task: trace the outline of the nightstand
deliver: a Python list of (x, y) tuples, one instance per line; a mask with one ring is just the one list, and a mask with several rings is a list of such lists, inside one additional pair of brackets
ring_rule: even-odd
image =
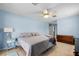
[(7, 47), (6, 45), (5, 49), (9, 49), (14, 48), (16, 47), (16, 43), (15, 39), (10, 39), (12, 40), (7, 40), (6, 44), (7, 42)]

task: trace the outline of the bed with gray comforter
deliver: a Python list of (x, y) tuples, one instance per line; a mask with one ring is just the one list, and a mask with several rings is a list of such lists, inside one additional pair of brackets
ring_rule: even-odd
[(37, 36), (25, 37), (18, 38), (18, 41), (20, 45), (24, 50), (25, 51), (27, 56), (37, 56), (44, 52), (45, 51), (49, 48), (54, 46), (55, 45), (48, 41), (51, 40), (47, 37), (43, 35), (39, 35), (41, 36)]

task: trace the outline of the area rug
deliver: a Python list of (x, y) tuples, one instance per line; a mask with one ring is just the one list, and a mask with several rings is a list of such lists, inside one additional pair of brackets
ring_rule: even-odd
[(6, 56), (18, 56), (17, 52), (15, 51), (10, 51), (6, 53)]

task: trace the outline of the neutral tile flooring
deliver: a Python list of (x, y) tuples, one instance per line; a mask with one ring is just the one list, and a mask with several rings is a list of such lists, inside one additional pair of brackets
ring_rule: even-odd
[[(74, 53), (74, 45), (67, 44), (65, 43), (57, 42), (57, 45), (53, 48), (49, 49), (49, 50), (42, 54), (40, 55), (45, 56), (74, 56), (73, 51)], [(19, 57), (20, 56), (25, 56), (25, 52), (24, 51), (21, 47), (17, 47), (17, 48), (3, 51), (0, 51), (0, 56), (6, 56), (8, 52), (12, 51), (16, 51)]]
[(7, 50), (0, 51), (0, 56), (6, 56), (7, 54), (8, 53), (12, 51), (18, 52), (17, 53), (17, 55), (20, 56), (25, 56), (25, 52), (24, 51), (21, 47), (16, 47), (18, 48), (15, 48)]
[(74, 53), (74, 45), (67, 44), (65, 43), (57, 42), (57, 46), (56, 44), (55, 48), (50, 49), (50, 50), (42, 55), (46, 56), (74, 56), (73, 51)]

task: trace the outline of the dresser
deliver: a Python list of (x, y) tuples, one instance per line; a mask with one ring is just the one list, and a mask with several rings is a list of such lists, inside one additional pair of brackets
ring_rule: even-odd
[(0, 50), (3, 50), (13, 48), (17, 45), (15, 45), (15, 40), (9, 36), (12, 34), (9, 32), (0, 32)]
[(57, 35), (57, 41), (60, 42), (71, 44), (74, 44), (74, 40), (73, 36), (69, 35)]

